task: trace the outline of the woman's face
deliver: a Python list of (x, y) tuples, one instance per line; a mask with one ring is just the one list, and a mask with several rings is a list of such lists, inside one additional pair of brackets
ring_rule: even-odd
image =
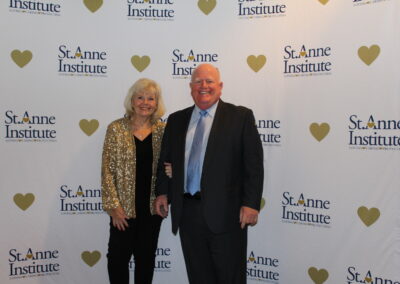
[(132, 109), (133, 109), (136, 116), (147, 118), (149, 117), (156, 111), (157, 107), (157, 103), (155, 94), (150, 92), (140, 92), (132, 97)]

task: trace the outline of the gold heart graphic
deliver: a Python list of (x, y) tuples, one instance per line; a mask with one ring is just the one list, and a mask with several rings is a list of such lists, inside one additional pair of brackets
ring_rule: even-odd
[(249, 261), (254, 262), (255, 260), (255, 258), (253, 257), (249, 257)]
[(369, 128), (373, 128), (375, 125), (375, 123), (374, 122), (371, 122), (367, 123), (367, 125)]
[(29, 117), (25, 117), (21, 120), (24, 120), (22, 121), (26, 123), (29, 122)]
[(198, 2), (198, 6), (201, 11), (206, 15), (207, 15), (212, 12), (214, 8), (215, 8), (217, 3), (216, 0), (199, 0)]
[(82, 191), (78, 191), (76, 194), (79, 196), (82, 196), (83, 194), (83, 192)]
[(83, 55), (80, 53), (76, 53), (75, 56), (77, 57), (81, 57)]
[(19, 193), (17, 194), (15, 194), (13, 198), (15, 204), (21, 209), (25, 211), (25, 210), (31, 206), (34, 201), (35, 197), (32, 193), (28, 193), (24, 195)]
[(90, 11), (94, 13), (95, 12), (102, 6), (103, 2), (103, 0), (83, 0), (83, 1), (85, 5)]
[(89, 121), (86, 119), (82, 119), (81, 121), (80, 119), (79, 125), (81, 129), (86, 135), (90, 136), (97, 130), (99, 126), (99, 122), (95, 119), (93, 119)]
[(370, 65), (378, 56), (380, 52), (380, 47), (377, 45), (373, 45), (369, 47), (369, 48), (365, 46), (361, 46), (358, 50), (358, 55), (360, 58), (366, 65)]
[(372, 278), (368, 277), (365, 277), (365, 281), (369, 283), (372, 281)]
[(89, 266), (92, 267), (99, 261), (101, 257), (101, 253), (98, 251), (88, 252), (90, 251), (83, 251), (81, 255), (82, 260)]
[(321, 269), (319, 270), (314, 267), (310, 267), (308, 270), (308, 274), (315, 284), (320, 284), (324, 283), (327, 279), (329, 275), (328, 271), (324, 269)]
[(325, 123), (317, 124), (319, 123), (312, 123), (309, 128), (311, 133), (316, 140), (320, 142), (323, 138), (324, 139), (329, 132), (330, 131), (330, 127), (329, 124)]
[(134, 67), (140, 72), (141, 72), (147, 68), (151, 61), (149, 56), (144, 56), (140, 57), (140, 56), (135, 55), (131, 57), (131, 62)]
[(32, 254), (28, 254), (25, 256), (29, 259), (30, 259), (34, 256)]
[(264, 207), (266, 202), (264, 198), (261, 199), (260, 208), (260, 212)]
[(362, 221), (367, 227), (371, 225), (376, 222), (376, 220), (380, 217), (380, 213), (379, 209), (375, 208), (371, 208), (369, 209), (364, 206), (362, 206), (358, 208), (357, 213), (359, 217)]
[(330, 1), (328, 0), (318, 0), (320, 3), (324, 5), (328, 3)]
[(256, 57), (257, 56), (251, 55), (247, 57), (247, 62), (249, 66), (253, 71), (257, 72), (264, 66), (266, 62), (266, 58), (264, 55), (260, 55)]
[(33, 56), (31, 52), (32, 51), (26, 50), (22, 52), (16, 49), (11, 52), (11, 57), (14, 62), (21, 68), (22, 68), (30, 62)]
[(194, 59), (194, 56), (188, 56), (188, 60), (191, 61), (195, 60)]
[(306, 54), (305, 50), (304, 52), (303, 50), (301, 53), (300, 51), (300, 56), (305, 56)]
[(304, 204), (304, 200), (298, 200), (298, 204), (303, 205)]

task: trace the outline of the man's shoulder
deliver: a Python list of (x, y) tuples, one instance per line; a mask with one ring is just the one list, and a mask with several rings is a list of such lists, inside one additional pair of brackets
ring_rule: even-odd
[(193, 106), (183, 109), (177, 111), (172, 113), (168, 116), (168, 121), (172, 119), (178, 119), (182, 118), (187, 117), (187, 115), (191, 114), (192, 109), (193, 111)]
[(119, 118), (111, 122), (108, 126), (108, 128), (120, 128), (124, 126), (128, 123), (128, 119), (125, 117), (121, 117), (123, 118)]
[(248, 108), (244, 106), (238, 105), (236, 105), (231, 103), (220, 101), (220, 105), (221, 109), (222, 109), (229, 112), (241, 113), (245, 113), (252, 112), (251, 109)]

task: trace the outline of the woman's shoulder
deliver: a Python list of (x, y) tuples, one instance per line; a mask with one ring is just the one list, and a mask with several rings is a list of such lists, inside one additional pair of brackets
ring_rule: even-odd
[(166, 124), (165, 122), (161, 120), (157, 120), (154, 124), (154, 127), (160, 129), (164, 129)]
[(122, 128), (126, 128), (126, 125), (127, 127), (129, 121), (128, 118), (124, 117), (117, 119), (111, 122), (108, 126), (109, 129), (114, 129), (116, 130)]

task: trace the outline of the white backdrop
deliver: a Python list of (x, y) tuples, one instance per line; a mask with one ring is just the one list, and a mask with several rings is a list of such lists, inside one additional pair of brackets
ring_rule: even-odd
[[(224, 83), (223, 100), (253, 109), (264, 148), (266, 178), (259, 224), (249, 230), (248, 263), (248, 283), (349, 283), (400, 284), (400, 174), (400, 80), (400, 4), (398, 0), (240, 0), (223, 1), (129, 0), (124, 1), (90, 0), (6, 0), (0, 6), (0, 44), (1, 139), (0, 220), (1, 224), (0, 267), (0, 283), (107, 283), (106, 252), (108, 237), (108, 216), (101, 211), (100, 172), (102, 145), (107, 124), (123, 115), (123, 100), (128, 89), (137, 78), (148, 77), (160, 82), (169, 114), (192, 104), (188, 86), (190, 73), (200, 62), (210, 62), (220, 68)], [(178, 237), (171, 234), (169, 218), (162, 223), (154, 283), (188, 283)]]

